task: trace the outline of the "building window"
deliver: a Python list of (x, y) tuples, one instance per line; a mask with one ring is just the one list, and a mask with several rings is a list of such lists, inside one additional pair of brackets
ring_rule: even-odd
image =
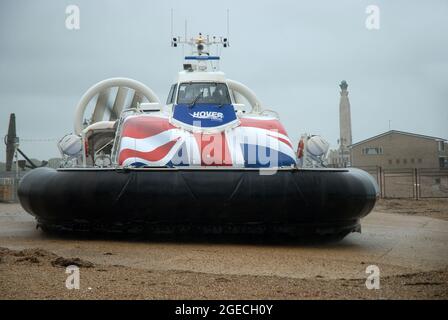
[(407, 159), (403, 159), (403, 164), (407, 165), (405, 164), (407, 164)]
[(413, 158), (411, 158), (410, 162), (411, 160), (411, 164), (414, 164), (415, 163), (415, 159)]
[(438, 150), (439, 152), (443, 152), (445, 149), (445, 142), (443, 141), (439, 141), (438, 144)]
[(383, 150), (382, 147), (367, 147), (362, 149), (362, 154), (365, 155), (379, 155), (383, 154)]
[(390, 158), (388, 161), (389, 165), (392, 165), (393, 162)]
[(418, 160), (419, 165), (420, 164), (422, 163), (422, 159), (420, 157)]
[(399, 165), (400, 163), (400, 159), (396, 159), (396, 164)]

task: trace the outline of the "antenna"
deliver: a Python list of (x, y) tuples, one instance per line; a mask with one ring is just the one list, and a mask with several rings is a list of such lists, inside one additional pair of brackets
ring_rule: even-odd
[(185, 19), (184, 32), (185, 32), (184, 36), (184, 40), (187, 41), (188, 37), (187, 28), (188, 30), (188, 21), (189, 20)]
[(171, 46), (176, 48), (179, 44), (183, 44), (183, 49), (185, 44), (192, 46), (194, 49), (198, 49), (197, 53), (200, 54), (204, 46), (210, 47), (212, 45), (221, 45), (225, 48), (230, 46), (229, 42), (230, 26), (230, 11), (231, 10), (227, 9), (227, 33), (226, 37), (217, 37), (213, 35), (208, 35), (204, 36), (200, 32), (198, 37), (190, 39), (188, 37), (188, 21), (189, 20), (185, 19), (184, 32), (184, 39), (180, 36), (174, 36), (174, 11), (175, 10), (171, 9)]
[(227, 30), (227, 34), (225, 38), (223, 40), (223, 47), (226, 48), (230, 46), (229, 40), (230, 26), (230, 11), (231, 10), (227, 9), (226, 14)]
[[(186, 60), (195, 60), (195, 65), (188, 63), (184, 63), (184, 70), (191, 71), (198, 70), (203, 71), (207, 70), (209, 66), (215, 71), (219, 67), (219, 63), (221, 50), (221, 46), (225, 48), (229, 47), (229, 38), (230, 29), (229, 25), (230, 19), (230, 13), (228, 8), (227, 11), (227, 37), (219, 36), (199, 33), (197, 37), (188, 38), (188, 20), (185, 18), (184, 33), (184, 37), (174, 35), (173, 17), (174, 17), (173, 9), (171, 9), (171, 47), (177, 47), (182, 43), (182, 52)], [(191, 55), (185, 56), (185, 45), (191, 46)], [(215, 47), (215, 44), (218, 55), (211, 55), (211, 49)]]
[(230, 11), (231, 10), (227, 9), (227, 39), (229, 39), (229, 32), (230, 16)]
[(173, 14), (174, 16), (174, 10), (175, 9), (171, 8), (171, 39), (173, 39), (174, 25)]
[(179, 42), (181, 40), (179, 36), (174, 36), (174, 10), (175, 9), (171, 8), (171, 46), (173, 47), (177, 47)]

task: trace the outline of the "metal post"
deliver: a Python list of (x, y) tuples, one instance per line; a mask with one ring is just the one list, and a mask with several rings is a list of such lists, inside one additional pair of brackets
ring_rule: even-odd
[(378, 180), (380, 191), (380, 197), (382, 198), (384, 197), (383, 190), (383, 182), (382, 171), (382, 167), (380, 166), (377, 167)]
[(82, 149), (82, 165), (84, 168), (87, 167), (86, 147), (86, 136), (84, 132), (81, 133)]
[(15, 170), (16, 178), (18, 181), (19, 177), (19, 172), (18, 157), (17, 146), (15, 151), (14, 155), (15, 153), (15, 159), (16, 163)]
[(420, 186), (418, 176), (418, 168), (414, 168), (414, 175), (415, 187), (414, 189), (415, 193), (415, 200), (419, 200), (420, 196)]

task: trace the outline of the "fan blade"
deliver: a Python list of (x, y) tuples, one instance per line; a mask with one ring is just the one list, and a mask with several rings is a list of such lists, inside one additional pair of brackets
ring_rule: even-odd
[(102, 121), (106, 110), (110, 91), (110, 89), (107, 89), (99, 93), (96, 105), (93, 114), (92, 119), (92, 123), (99, 122), (97, 121)]
[(142, 102), (143, 99), (140, 93), (136, 92), (135, 91), (134, 95), (131, 105), (132, 109), (133, 108), (137, 107), (137, 104)]
[(117, 119), (121, 113), (124, 108), (125, 101), (128, 94), (128, 88), (123, 87), (119, 87), (117, 93), (111, 112), (110, 116), (110, 120), (113, 121)]

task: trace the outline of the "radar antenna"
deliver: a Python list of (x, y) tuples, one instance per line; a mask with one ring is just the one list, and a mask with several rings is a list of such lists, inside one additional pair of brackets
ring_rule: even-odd
[(222, 47), (226, 48), (230, 46), (229, 37), (229, 9), (227, 9), (227, 36), (211, 36), (209, 35), (205, 36), (201, 33), (196, 37), (192, 38), (188, 38), (187, 31), (187, 19), (185, 22), (185, 36), (174, 36), (174, 11), (175, 10), (171, 9), (171, 47), (177, 47), (181, 44), (185, 45), (189, 45), (193, 48), (192, 53), (196, 53), (198, 56), (205, 55), (210, 55), (210, 47), (213, 45), (222, 45)]

